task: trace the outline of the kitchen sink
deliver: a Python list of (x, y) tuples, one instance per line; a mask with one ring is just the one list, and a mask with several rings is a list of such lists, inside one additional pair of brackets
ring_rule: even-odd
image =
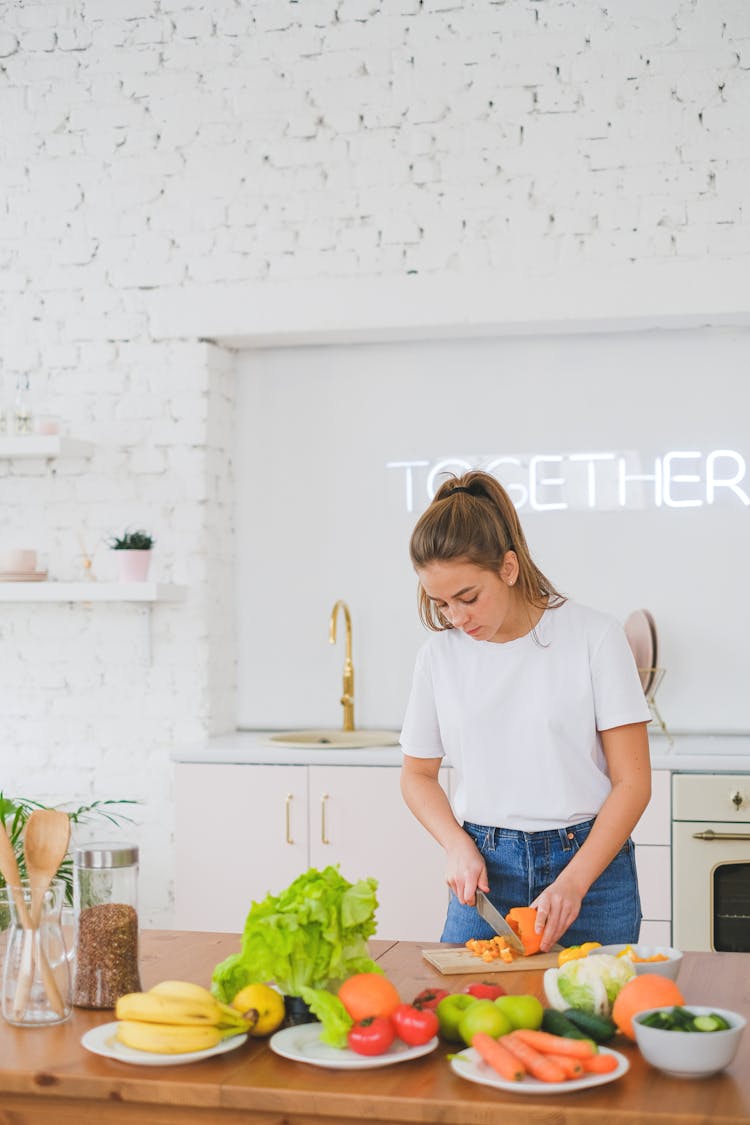
[(368, 729), (349, 731), (338, 729), (315, 729), (280, 732), (270, 736), (270, 741), (279, 746), (293, 748), (297, 747), (306, 748), (360, 749), (370, 747), (381, 747), (399, 745), (399, 733), (393, 731)]

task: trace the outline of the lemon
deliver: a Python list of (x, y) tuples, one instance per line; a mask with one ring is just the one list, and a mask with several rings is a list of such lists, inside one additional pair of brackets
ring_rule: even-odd
[(255, 983), (246, 986), (233, 998), (232, 1004), (252, 1025), (249, 1029), (249, 1034), (254, 1037), (263, 1037), (269, 1035), (280, 1027), (284, 1019), (285, 1013), (284, 1000), (280, 993), (263, 983)]

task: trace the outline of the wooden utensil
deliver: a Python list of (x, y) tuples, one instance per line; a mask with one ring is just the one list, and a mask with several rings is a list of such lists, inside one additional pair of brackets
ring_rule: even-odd
[(48, 809), (35, 809), (29, 816), (24, 833), (24, 850), (27, 872), (31, 888), (31, 920), (34, 927), (38, 926), (41, 916), (44, 896), (56, 874), (67, 852), (70, 838), (70, 821), (68, 815), (58, 810)]
[(23, 928), (27, 930), (31, 928), (31, 920), (21, 887), (21, 879), (14, 851), (4, 823), (0, 819), (0, 870), (7, 885), (11, 890), (18, 915)]
[(24, 833), (24, 852), (28, 877), (31, 888), (31, 926), (33, 932), (25, 944), (15, 1003), (16, 1011), (24, 1011), (34, 973), (34, 945), (36, 944), (44, 986), (51, 1004), (58, 1015), (64, 1016), (65, 1006), (52, 970), (37, 935), (43, 909), (44, 897), (66, 854), (70, 838), (70, 819), (63, 811), (49, 809), (36, 809), (29, 816)]

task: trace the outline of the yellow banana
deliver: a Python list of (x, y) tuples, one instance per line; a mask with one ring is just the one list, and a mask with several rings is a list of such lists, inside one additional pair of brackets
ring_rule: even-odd
[(238, 1013), (210, 996), (206, 998), (184, 997), (152, 992), (126, 994), (117, 1000), (115, 1012), (117, 1019), (159, 1024), (201, 1027), (230, 1027), (240, 1030), (246, 1028), (247, 1024)]
[(240, 1026), (246, 1031), (249, 1021), (243, 1017), (238, 1021), (238, 1015), (243, 1016), (236, 1008), (220, 1001), (207, 989), (195, 983), (176, 980), (165, 980), (152, 987), (150, 994), (159, 995), (182, 999), (213, 1006), (216, 1011), (216, 1026)]
[(139, 1050), (162, 1054), (176, 1054), (196, 1052), (214, 1047), (225, 1038), (238, 1033), (235, 1029), (222, 1029), (212, 1026), (169, 1025), (131, 1020), (121, 1020), (118, 1025), (115, 1038), (127, 1046)]
[(213, 995), (207, 988), (191, 982), (176, 980), (166, 980), (158, 983), (149, 990), (151, 994), (157, 994), (187, 998), (196, 1000), (215, 1001)]

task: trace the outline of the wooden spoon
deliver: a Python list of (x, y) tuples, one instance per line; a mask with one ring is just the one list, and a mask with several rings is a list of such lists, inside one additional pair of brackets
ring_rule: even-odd
[(31, 929), (31, 920), (21, 887), (21, 879), (14, 850), (3, 821), (0, 819), (0, 871), (13, 896), (18, 916), (24, 929)]
[[(44, 897), (66, 854), (70, 838), (70, 819), (64, 812), (48, 809), (36, 809), (30, 815), (24, 831), (24, 851), (28, 877), (31, 888), (31, 924), (34, 931), (38, 931), (42, 913)], [(45, 990), (57, 1015), (64, 1016), (65, 1006), (52, 970), (39, 940), (36, 943)], [(24, 1008), (33, 977), (33, 946), (30, 956), (23, 962), (16, 995), (16, 1011), (22, 999)]]
[(29, 816), (24, 833), (24, 851), (28, 876), (31, 888), (31, 920), (34, 927), (39, 926), (45, 894), (56, 875), (68, 849), (70, 837), (70, 819), (64, 812), (50, 809), (35, 809)]

